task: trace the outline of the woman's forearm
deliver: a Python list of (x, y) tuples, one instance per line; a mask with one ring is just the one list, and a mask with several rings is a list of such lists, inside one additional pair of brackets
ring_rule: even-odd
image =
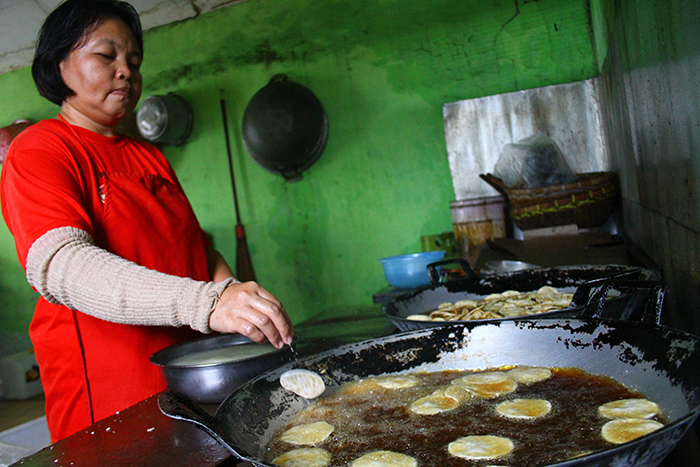
[[(201, 332), (210, 333), (209, 318), (224, 290), (235, 281), (231, 275), (217, 282), (204, 282), (165, 274), (133, 263), (96, 246), (87, 232), (71, 227), (62, 227), (46, 233), (33, 244), (28, 253), (26, 265), (28, 282), (49, 302), (63, 305), (101, 319), (124, 324), (141, 325), (174, 326), (187, 325)], [(222, 266), (218, 266), (216, 274), (219, 279), (226, 275)]]
[(225, 259), (217, 250), (210, 246), (207, 250), (208, 267), (211, 280), (214, 282), (220, 282), (230, 278), (236, 278)]

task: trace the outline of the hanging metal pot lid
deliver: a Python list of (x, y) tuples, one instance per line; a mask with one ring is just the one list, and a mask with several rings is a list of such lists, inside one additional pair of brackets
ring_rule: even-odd
[(256, 163), (269, 172), (281, 175), (288, 181), (299, 180), (303, 171), (309, 168), (320, 156), (325, 146), (328, 132), (328, 125), (326, 113), (319, 99), (305, 86), (288, 80), (286, 75), (279, 74), (272, 77), (268, 84), (257, 92), (250, 101), (244, 112), (242, 127), (243, 140), (247, 150)]
[(189, 104), (179, 95), (172, 93), (162, 96), (156, 95), (146, 98), (141, 104), (137, 113), (136, 120), (139, 133), (150, 142), (165, 143), (177, 146), (184, 144), (192, 129), (193, 117)]

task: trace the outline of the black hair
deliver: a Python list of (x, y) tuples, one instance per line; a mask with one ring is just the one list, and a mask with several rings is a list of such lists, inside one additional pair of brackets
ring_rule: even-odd
[(75, 93), (65, 84), (60, 71), (60, 63), (67, 58), (71, 51), (75, 49), (91, 28), (107, 18), (116, 18), (122, 20), (130, 29), (142, 53), (143, 53), (143, 34), (140, 20), (137, 12), (129, 3), (117, 0), (67, 0), (48, 15), (39, 33), (37, 41), (35, 55), (32, 67), (32, 75), (36, 86), (40, 94), (54, 104), (61, 105), (65, 98)]

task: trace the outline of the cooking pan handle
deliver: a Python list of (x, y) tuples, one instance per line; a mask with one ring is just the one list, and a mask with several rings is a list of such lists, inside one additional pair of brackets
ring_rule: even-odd
[(170, 391), (166, 391), (158, 397), (158, 405), (162, 413), (172, 418), (192, 423), (205, 431), (220, 444), (226, 448), (235, 457), (243, 461), (249, 462), (255, 465), (260, 465), (261, 461), (258, 459), (246, 457), (237, 452), (234, 448), (221, 437), (217, 430), (215, 418), (204, 410), (190, 399), (184, 395)]
[[(592, 295), (590, 299), (581, 312), (581, 318), (606, 318), (625, 321), (637, 321), (652, 324), (661, 325), (661, 316), (666, 287), (662, 283), (655, 281), (610, 280), (603, 283)], [(619, 310), (615, 310), (611, 313), (606, 311), (605, 307), (608, 293), (611, 289), (623, 292), (624, 304)]]
[(288, 78), (286, 74), (280, 73), (281, 74), (276, 74), (272, 76), (268, 83), (268, 85), (285, 82), (289, 79)]
[(440, 274), (438, 270), (438, 267), (450, 264), (458, 264), (464, 276), (461, 280), (465, 280), (478, 278), (477, 274), (471, 266), (469, 262), (461, 258), (454, 258), (452, 259), (444, 259), (427, 265), (428, 274), (431, 285), (437, 285), (441, 283), (440, 278)]
[(583, 307), (590, 301), (591, 293), (594, 288), (599, 287), (606, 282), (613, 280), (630, 279), (638, 280), (641, 274), (641, 269), (633, 269), (625, 271), (606, 275), (603, 277), (592, 279), (585, 282), (578, 286), (571, 301), (569, 308)]

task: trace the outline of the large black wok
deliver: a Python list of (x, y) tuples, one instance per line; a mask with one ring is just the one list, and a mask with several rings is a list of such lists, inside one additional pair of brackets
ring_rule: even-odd
[(654, 324), (605, 320), (596, 318), (507, 321), (494, 324), (459, 325), (416, 330), (341, 347), (296, 361), (265, 373), (236, 390), (220, 405), (214, 418), (183, 403), (183, 399), (172, 393), (164, 393), (159, 400), (162, 410), (168, 415), (204, 425), (236, 456), (260, 466), (270, 465), (262, 461), (265, 445), (275, 433), (309, 402), (279, 387), (279, 376), (291, 368), (303, 368), (315, 371), (322, 376), (329, 389), (358, 378), (386, 373), (452, 369), (481, 369), (515, 364), (554, 367), (578, 367), (595, 374), (607, 375), (650, 398), (661, 406), (669, 422), (664, 428), (630, 442), (599, 452), (551, 465), (564, 466), (654, 466), (661, 462), (682, 438), (700, 411), (700, 343), (697, 337)]

